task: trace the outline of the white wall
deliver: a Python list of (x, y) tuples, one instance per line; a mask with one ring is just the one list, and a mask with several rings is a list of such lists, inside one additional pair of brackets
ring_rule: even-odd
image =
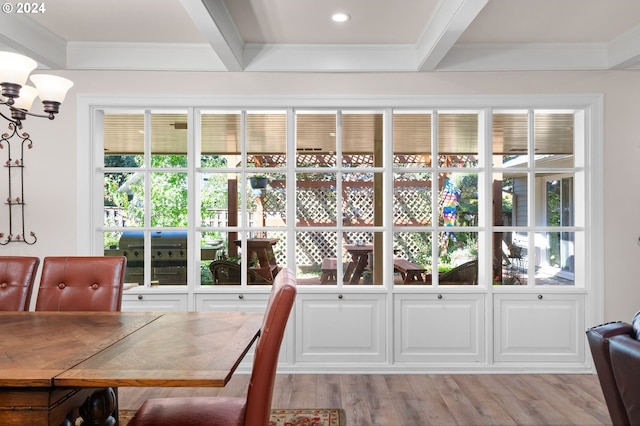
[[(25, 154), (25, 191), (27, 232), (33, 229), (39, 241), (33, 246), (15, 242), (0, 248), (0, 255), (72, 255), (77, 254), (76, 233), (76, 144), (89, 143), (84, 140), (77, 140), (76, 97), (80, 95), (96, 95), (223, 96), (227, 95), (255, 97), (264, 96), (302, 97), (307, 96), (377, 96), (539, 94), (587, 93), (604, 95), (604, 274), (604, 320), (629, 320), (640, 307), (640, 293), (637, 289), (640, 272), (640, 224), (635, 218), (640, 206), (640, 72), (625, 71), (591, 72), (407, 73), (358, 74), (350, 73), (184, 73), (162, 72), (102, 72), (80, 71), (61, 74), (73, 80), (75, 84), (62, 107), (61, 113), (52, 123), (44, 119), (28, 118), (23, 129), (30, 133), (35, 146)], [(7, 232), (7, 210), (0, 205), (0, 232)], [(6, 183), (6, 171), (0, 171), (0, 184)], [(0, 151), (0, 163), (6, 160), (6, 149)]]

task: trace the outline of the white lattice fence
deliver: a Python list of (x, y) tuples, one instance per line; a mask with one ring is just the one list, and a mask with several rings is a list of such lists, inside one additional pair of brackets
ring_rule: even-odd
[[(326, 181), (303, 184), (296, 190), (296, 213), (298, 225), (317, 226), (335, 226), (337, 210), (335, 183)], [(431, 188), (424, 182), (414, 182), (410, 185), (398, 186), (394, 193), (394, 220), (397, 225), (426, 225), (431, 223)], [(374, 216), (373, 187), (372, 182), (343, 182), (343, 222), (346, 226), (363, 225), (372, 225)], [(300, 231), (296, 236), (296, 263), (318, 268), (324, 258), (336, 257), (338, 240), (336, 231)], [(395, 255), (420, 263), (426, 263), (428, 257), (426, 248), (430, 246), (430, 238), (427, 233), (395, 233)], [(271, 215), (285, 217), (285, 207), (286, 203), (284, 183), (273, 182), (274, 188), (264, 193), (263, 200), (265, 213)], [(352, 244), (358, 241), (373, 243), (373, 234), (368, 232), (349, 232), (347, 227), (342, 244)]]

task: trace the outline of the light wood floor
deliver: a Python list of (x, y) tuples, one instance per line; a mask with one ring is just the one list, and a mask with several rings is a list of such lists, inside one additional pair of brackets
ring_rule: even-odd
[[(524, 375), (454, 374), (342, 375), (331, 374), (323, 375), (296, 374), (277, 376), (272, 406), (276, 408), (345, 408), (348, 426), (378, 425), (401, 426), (447, 425), (607, 425), (611, 423), (598, 380), (597, 375), (556, 375), (538, 374)], [(246, 393), (248, 375), (236, 374), (225, 388), (216, 389), (168, 388), (119, 388), (120, 408), (124, 410), (138, 408), (145, 398), (202, 395), (219, 395), (243, 397)]]

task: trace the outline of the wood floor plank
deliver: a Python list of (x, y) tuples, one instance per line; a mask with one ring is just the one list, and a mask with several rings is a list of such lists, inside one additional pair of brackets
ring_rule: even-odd
[(399, 424), (428, 424), (427, 413), (423, 404), (421, 396), (417, 394), (408, 377), (404, 375), (386, 375), (385, 380), (390, 394), (390, 398), (393, 402), (399, 419)]
[(366, 375), (365, 388), (366, 395), (369, 405), (369, 410), (372, 422), (377, 425), (390, 424), (388, 425), (398, 424), (402, 424), (395, 408), (395, 402), (389, 389), (384, 375)]
[(566, 376), (561, 376), (548, 374), (532, 376), (530, 383), (542, 392), (552, 393), (556, 396), (547, 400), (551, 405), (570, 419), (574, 424), (585, 425), (599, 424), (603, 419), (602, 416), (588, 408), (588, 401), (581, 397), (581, 393), (575, 390), (575, 386), (567, 381)]
[(453, 379), (463, 391), (478, 413), (491, 424), (510, 425), (518, 425), (508, 414), (501, 404), (501, 401), (494, 398), (478, 375), (470, 374), (464, 375), (452, 375)]
[(434, 378), (435, 385), (444, 401), (450, 409), (456, 419), (458, 425), (467, 422), (476, 425), (492, 425), (491, 421), (480, 414), (475, 408), (465, 393), (459, 387), (451, 375), (439, 375)]
[(315, 376), (317, 379), (316, 394), (317, 392), (316, 398), (317, 408), (322, 408), (341, 407), (342, 405), (340, 386), (340, 375), (334, 374), (328, 374), (322, 375)]
[[(611, 424), (598, 379), (596, 375), (501, 374), (369, 374), (357, 375), (343, 374), (309, 375), (284, 374), (276, 377), (272, 406), (276, 408), (344, 408), (348, 426), (370, 426), (488, 425), (509, 426), (518, 425), (547, 426), (594, 426)], [(199, 395), (245, 397), (249, 378), (247, 374), (236, 374), (225, 388), (119, 388), (120, 408), (124, 410), (137, 409), (145, 399), (155, 397)]]
[(426, 420), (425, 424), (433, 425), (456, 424), (455, 418), (449, 407), (441, 396), (433, 381), (434, 375), (427, 375), (418, 374), (414, 375), (409, 375), (408, 379), (417, 398), (422, 404), (424, 415)]
[(346, 422), (351, 426), (360, 426), (371, 425), (373, 424), (369, 409), (368, 403), (363, 398), (361, 394), (363, 380), (361, 375), (343, 375), (340, 379), (341, 392), (343, 407), (348, 418), (350, 418), (353, 423)]

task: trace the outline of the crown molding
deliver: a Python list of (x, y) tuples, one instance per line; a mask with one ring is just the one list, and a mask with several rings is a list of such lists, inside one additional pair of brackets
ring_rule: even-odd
[[(613, 46), (619, 53), (611, 52), (611, 45), (603, 43), (585, 44), (464, 44), (453, 46), (432, 72), (501, 71), (562, 71), (624, 69), (639, 69), (636, 60), (640, 60), (640, 47), (624, 47), (621, 41)], [(294, 45), (246, 44), (243, 49), (244, 72), (420, 72), (419, 56), (415, 45), (406, 44), (394, 45)], [(66, 49), (67, 69), (84, 70), (149, 70), (172, 71), (229, 71), (228, 64), (221, 60), (214, 49), (208, 44), (122, 43), (103, 43), (69, 42)]]

